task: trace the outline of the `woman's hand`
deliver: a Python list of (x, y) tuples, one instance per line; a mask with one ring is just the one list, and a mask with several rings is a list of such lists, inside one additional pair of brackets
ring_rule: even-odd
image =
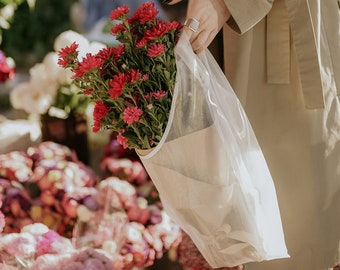
[[(230, 17), (230, 13), (224, 1), (225, 0), (189, 0), (187, 11), (187, 22), (184, 28), (188, 36), (193, 49), (197, 53), (199, 53), (209, 46), (209, 45), (218, 33), (224, 24), (228, 19)], [(188, 27), (192, 19), (198, 20), (199, 24), (196, 32), (192, 30)], [(173, 4), (178, 2), (181, 0), (174, 0), (169, 4)], [(195, 22), (193, 22), (194, 27)]]

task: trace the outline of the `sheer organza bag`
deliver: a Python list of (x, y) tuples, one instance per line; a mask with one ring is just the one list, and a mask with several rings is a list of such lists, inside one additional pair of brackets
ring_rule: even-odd
[(235, 266), (249, 262), (288, 257), (280, 217), (275, 188), (264, 157), (245, 113), (226, 78), (208, 50), (196, 55), (192, 50), (187, 37), (184, 32), (175, 49), (177, 69), (176, 85), (168, 124), (161, 142), (149, 152), (137, 151), (142, 161), (159, 192), (166, 211), (182, 228), (191, 238), (207, 261), (213, 267)]

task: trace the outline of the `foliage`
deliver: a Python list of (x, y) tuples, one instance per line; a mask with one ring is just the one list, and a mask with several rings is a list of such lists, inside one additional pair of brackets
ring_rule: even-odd
[[(54, 39), (62, 32), (66, 30), (72, 29), (72, 25), (70, 21), (70, 7), (76, 0), (61, 1), (59, 0), (36, 0), (34, 8), (31, 8), (27, 2), (23, 2), (16, 10), (9, 29), (3, 29), (3, 41), (1, 45), (3, 50), (14, 59), (18, 68), (24, 68), (29, 67), (42, 60), (46, 53), (52, 50)], [(13, 0), (17, 2), (21, 0)], [(9, 1), (7, 0), (0, 0), (1, 1)]]

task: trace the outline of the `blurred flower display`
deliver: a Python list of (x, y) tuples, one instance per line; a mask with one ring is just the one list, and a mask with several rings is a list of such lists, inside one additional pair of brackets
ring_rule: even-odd
[[(181, 238), (180, 228), (172, 221), (164, 211), (161, 204), (155, 195), (155, 190), (143, 167), (136, 160), (129, 164), (128, 159), (104, 157), (102, 164), (107, 176), (101, 179), (89, 168), (77, 160), (77, 156), (67, 147), (51, 142), (44, 142), (34, 147), (29, 147), (26, 152), (11, 152), (0, 156), (0, 212), (0, 228), (3, 227), (3, 237), (0, 237), (0, 257), (2, 262), (17, 269), (82, 269), (122, 269), (127, 270), (137, 267), (148, 267), (165, 254), (176, 250)], [(20, 243), (20, 248), (14, 248)], [(153, 197), (154, 201), (147, 199)]]
[(0, 179), (1, 183), (0, 192), (2, 200), (2, 205), (1, 210), (5, 216), (6, 223), (4, 229), (4, 233), (19, 232), (25, 225), (38, 222), (43, 223), (63, 236), (72, 236), (73, 227), (77, 219), (76, 208), (80, 203), (87, 204), (86, 197), (91, 195), (92, 189), (97, 184), (99, 179), (91, 169), (78, 160), (74, 153), (68, 147), (50, 142), (44, 142), (35, 147), (29, 147), (26, 152), (20, 152), (16, 151), (6, 154), (0, 155)]
[(47, 53), (42, 62), (36, 64), (30, 68), (29, 73), (30, 77), (28, 82), (23, 82), (15, 86), (11, 92), (10, 99), (11, 103), (14, 108), (23, 110), (29, 114), (47, 115), (64, 119), (73, 114), (85, 112), (89, 101), (88, 97), (79, 94), (79, 89), (72, 81), (71, 77), (72, 73), (59, 67), (57, 63), (58, 59), (57, 51), (62, 47), (67, 45), (72, 40), (77, 40), (84, 51), (91, 51), (96, 52), (105, 46), (96, 42), (91, 43), (79, 33), (70, 30), (62, 33), (55, 39), (54, 47), (55, 51)]

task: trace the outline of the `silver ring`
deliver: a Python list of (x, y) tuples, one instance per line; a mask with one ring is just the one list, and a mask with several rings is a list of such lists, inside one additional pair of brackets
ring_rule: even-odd
[(198, 32), (197, 31), (199, 27), (200, 22), (196, 19), (195, 18), (191, 18), (191, 19), (185, 21), (184, 25), (188, 27), (188, 28), (194, 32)]

